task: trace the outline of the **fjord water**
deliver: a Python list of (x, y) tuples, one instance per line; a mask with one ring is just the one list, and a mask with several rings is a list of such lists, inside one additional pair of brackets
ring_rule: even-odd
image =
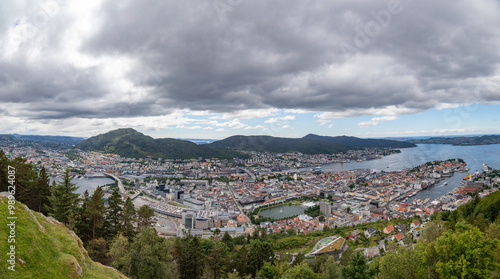
[(346, 163), (342, 165), (340, 163), (324, 165), (322, 167), (322, 171), (336, 171), (358, 169), (370, 169), (380, 171), (396, 171), (414, 167), (430, 161), (443, 160), (457, 158), (461, 158), (467, 163), (467, 167), (472, 171), (476, 170), (481, 171), (481, 165), (484, 163), (496, 169), (500, 167), (500, 144), (471, 146), (458, 146), (438, 144), (420, 144), (416, 146), (418, 147), (401, 149), (401, 153), (389, 155), (376, 160)]
[[(481, 166), (484, 163), (495, 169), (500, 169), (500, 144), (471, 146), (459, 146), (436, 144), (420, 144), (413, 148), (401, 149), (401, 153), (389, 155), (377, 160), (323, 165), (321, 170), (328, 172), (357, 169), (369, 169), (379, 171), (397, 171), (415, 167), (430, 161), (443, 160), (458, 158), (462, 159), (467, 163), (467, 167), (470, 169), (469, 173), (474, 173), (476, 170), (482, 172)], [(433, 186), (421, 191), (409, 201), (416, 199), (424, 199), (428, 198), (435, 199), (448, 193), (455, 188), (460, 185), (460, 181), (466, 176), (466, 173), (456, 173), (452, 177), (442, 181)], [(448, 182), (447, 186), (444, 182)]]

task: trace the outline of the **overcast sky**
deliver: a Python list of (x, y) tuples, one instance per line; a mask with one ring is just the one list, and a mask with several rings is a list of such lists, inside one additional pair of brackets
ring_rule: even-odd
[(376, 1), (232, 0), (128, 0), (42, 1), (0, 1), (0, 133), (91, 136), (121, 127), (132, 127), (154, 137), (200, 138), (220, 138), (237, 134), (262, 134), (297, 137), (310, 133), (367, 137), (500, 133), (500, 0), (459, 1), (401, 0)]

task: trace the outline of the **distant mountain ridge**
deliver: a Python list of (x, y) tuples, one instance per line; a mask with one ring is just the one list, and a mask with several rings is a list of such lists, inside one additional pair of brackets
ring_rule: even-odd
[(484, 135), (482, 136), (474, 136), (466, 137), (462, 136), (458, 137), (433, 137), (426, 139), (418, 139), (408, 140), (407, 142), (413, 143), (428, 144), (449, 144), (461, 146), (479, 145), (500, 144), (500, 135)]
[(353, 149), (358, 149), (358, 148), (337, 143), (299, 138), (284, 138), (268, 136), (247, 136), (237, 135), (209, 144), (210, 146), (217, 147), (233, 148), (250, 151), (282, 153), (291, 152), (300, 152), (304, 154), (329, 154), (343, 152)]
[(81, 137), (59, 136), (36, 135), (30, 135), (10, 134), (2, 134), (0, 137), (4, 139), (5, 140), (9, 139), (10, 140), (31, 141), (36, 142), (50, 143), (68, 145), (75, 145), (79, 143), (85, 139), (85, 138)]
[(197, 144), (190, 141), (170, 138), (155, 139), (130, 128), (124, 128), (115, 130), (89, 138), (77, 144), (76, 147), (83, 150), (113, 153), (124, 157), (135, 158), (167, 158), (176, 159), (209, 158), (245, 158), (249, 156), (237, 150), (279, 153), (298, 152), (311, 155), (318, 154), (332, 154), (365, 148), (398, 148), (415, 147), (414, 143), (401, 142), (393, 140), (363, 139), (345, 136), (335, 137), (321, 136), (310, 134), (302, 138), (290, 138), (267, 136), (247, 136), (239, 135), (233, 136), (207, 144)]
[(219, 148), (215, 148), (205, 145), (198, 145), (192, 142), (170, 138), (155, 139), (130, 128), (124, 128), (111, 131), (107, 133), (98, 135), (85, 140), (76, 145), (77, 148), (90, 151), (99, 151), (117, 154), (124, 157), (135, 158), (162, 158), (189, 159), (201, 157), (206, 158), (226, 158), (228, 159), (236, 157), (245, 158), (246, 155), (233, 150)]
[(334, 137), (328, 136), (322, 136), (314, 134), (309, 134), (305, 136), (304, 135), (303, 139), (317, 140), (321, 141), (332, 142), (360, 148), (405, 148), (416, 147), (416, 145), (410, 142), (399, 141), (395, 140), (377, 139), (363, 139), (355, 137), (349, 136), (338, 136)]

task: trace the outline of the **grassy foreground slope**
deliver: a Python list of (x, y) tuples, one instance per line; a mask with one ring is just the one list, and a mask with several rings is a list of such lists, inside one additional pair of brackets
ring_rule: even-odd
[(15, 216), (17, 216), (15, 232), (15, 244), (16, 260), (15, 271), (9, 270), (6, 257), (9, 252), (11, 243), (6, 242), (11, 230), (7, 227), (8, 207), (8, 199), (0, 195), (0, 218), (2, 222), (0, 232), (0, 252), (2, 260), (0, 267), (0, 278), (127, 278), (120, 272), (93, 261), (89, 257), (87, 252), (84, 248), (81, 240), (65, 226), (51, 218), (46, 217), (37, 212), (31, 211), (21, 203), (16, 202)]

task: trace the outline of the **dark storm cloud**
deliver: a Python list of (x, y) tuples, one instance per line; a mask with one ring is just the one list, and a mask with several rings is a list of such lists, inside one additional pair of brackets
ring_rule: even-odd
[[(84, 69), (46, 61), (35, 67), (0, 61), (1, 102), (31, 102), (34, 109), (28, 114), (34, 118), (90, 117), (94, 118), (161, 114), (174, 109), (208, 110), (214, 112), (232, 112), (245, 109), (272, 108), (296, 108), (314, 111), (337, 112), (350, 110), (403, 106), (413, 111), (422, 111), (444, 103), (492, 102), (500, 100), (497, 93), (500, 56), (500, 23), (500, 2), (491, 0), (443, 2), (429, 1), (276, 1), (250, 0), (234, 1), (218, 0), (150, 1), (132, 0), (121, 2), (104, 0), (95, 17), (92, 33), (79, 48), (80, 53), (94, 57), (126, 57), (134, 61), (126, 76), (135, 86), (147, 88), (141, 101), (122, 99), (115, 104), (104, 97), (123, 89), (110, 88), (97, 69)], [(63, 46), (64, 27), (72, 18), (63, 14), (53, 18), (53, 24), (45, 29), (48, 45)], [(476, 95), (470, 94), (479, 87), (483, 88)]]

